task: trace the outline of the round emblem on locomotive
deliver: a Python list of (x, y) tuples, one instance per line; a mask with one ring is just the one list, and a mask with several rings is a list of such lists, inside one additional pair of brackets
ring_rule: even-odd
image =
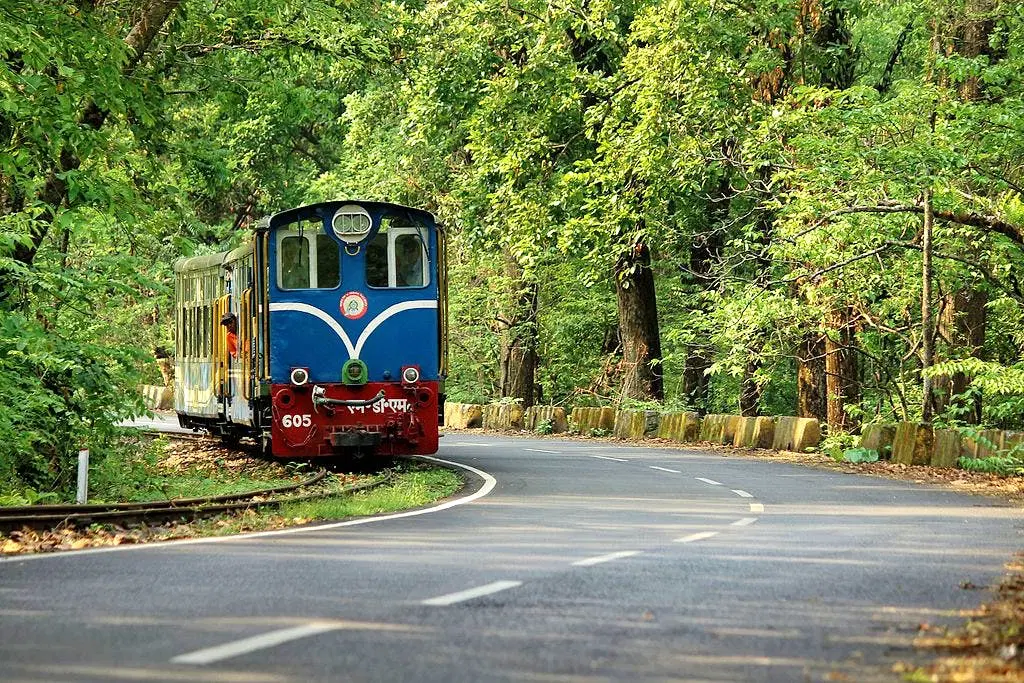
[(340, 310), (343, 316), (353, 320), (361, 318), (366, 313), (368, 306), (368, 302), (366, 296), (359, 292), (355, 291), (346, 292), (341, 298), (340, 303)]

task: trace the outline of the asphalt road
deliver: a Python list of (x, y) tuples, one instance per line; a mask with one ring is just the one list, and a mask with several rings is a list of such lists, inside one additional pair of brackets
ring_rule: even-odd
[(461, 505), (373, 522), (219, 540), (0, 561), (0, 679), (11, 681), (513, 681), (690, 680), (723, 681), (898, 680), (890, 668), (897, 661), (926, 661), (910, 645), (921, 623), (957, 622), (950, 611), (975, 606), (989, 595), (962, 584), (990, 585), (1021, 543), (1021, 512), (996, 501), (898, 482), (691, 450), (626, 447), (592, 441), (447, 435), (438, 457), (478, 469), (465, 493), (485, 494)]

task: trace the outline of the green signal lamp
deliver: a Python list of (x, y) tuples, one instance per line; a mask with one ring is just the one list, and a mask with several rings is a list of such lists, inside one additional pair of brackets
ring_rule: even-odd
[(347, 385), (352, 386), (361, 386), (366, 384), (368, 380), (368, 372), (366, 364), (360, 360), (356, 359), (350, 359), (343, 364), (342, 373), (342, 382)]

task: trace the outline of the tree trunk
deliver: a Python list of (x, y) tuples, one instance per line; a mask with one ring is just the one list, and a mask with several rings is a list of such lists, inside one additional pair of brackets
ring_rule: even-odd
[(797, 413), (798, 417), (815, 418), (821, 420), (827, 420), (825, 368), (825, 338), (815, 332), (804, 336), (798, 352), (797, 365)]
[(661, 359), (660, 335), (653, 273), (650, 266), (650, 252), (645, 244), (636, 244), (630, 251), (620, 256), (615, 269), (615, 279), (620, 336), (623, 350), (624, 375), (622, 385), (622, 397), (643, 400), (663, 400), (664, 395)]
[(850, 431), (856, 426), (854, 419), (848, 414), (848, 407), (859, 403), (859, 382), (855, 332), (856, 326), (851, 309), (845, 308), (830, 313), (828, 322), (830, 330), (825, 340), (825, 363), (827, 398), (827, 420), (830, 433), (842, 431)]
[(760, 400), (763, 388), (755, 379), (755, 373), (761, 368), (760, 358), (749, 357), (744, 370), (744, 374), (741, 384), (739, 401), (740, 407), (740, 414), (745, 417), (753, 417), (759, 415)]
[[(944, 298), (941, 316), (938, 322), (938, 336), (945, 341), (944, 358), (982, 357), (986, 333), (986, 315), (987, 293), (969, 287)], [(1004, 48), (994, 49), (990, 39), (996, 24), (996, 12), (998, 4), (997, 0), (967, 0), (961, 17), (948, 17), (948, 21), (952, 24), (954, 39), (944, 44), (939, 39), (933, 40), (933, 49), (948, 55), (955, 53), (968, 58), (986, 55), (993, 64), (1005, 56)], [(951, 408), (956, 396), (967, 391), (969, 381), (961, 372), (951, 376), (937, 376), (933, 379), (932, 394), (935, 412), (940, 412)], [(957, 88), (962, 99), (968, 102), (980, 100), (984, 94), (984, 87), (976, 75), (969, 75), (958, 83), (943, 82), (948, 86)], [(979, 424), (982, 418), (982, 397), (978, 393), (969, 405), (964, 405), (956, 416), (972, 424)]]
[[(683, 285), (690, 284), (690, 289), (697, 301), (697, 313), (705, 315), (710, 313), (710, 306), (701, 294), (718, 289), (719, 283), (713, 273), (719, 262), (724, 244), (724, 224), (729, 215), (735, 191), (732, 184), (733, 170), (732, 160), (736, 144), (735, 138), (722, 139), (719, 147), (722, 161), (717, 182), (712, 188), (706, 207), (707, 226), (704, 234), (696, 236), (690, 252), (689, 264), (691, 284), (685, 276)], [(706, 410), (708, 387), (708, 377), (706, 373), (712, 363), (711, 347), (708, 343), (687, 346), (683, 382), (683, 391), (689, 404), (703, 414)]]
[(922, 321), (922, 348), (923, 394), (922, 421), (926, 424), (931, 424), (935, 410), (935, 397), (933, 391), (933, 379), (928, 372), (934, 363), (934, 326), (932, 320), (932, 309), (931, 296), (933, 274), (932, 267), (932, 240), (934, 217), (932, 211), (932, 197), (930, 188), (924, 191), (924, 217), (922, 235), (922, 290), (921, 299)]
[(538, 284), (523, 280), (523, 270), (510, 254), (506, 254), (506, 272), (514, 288), (510, 311), (504, 316), (506, 327), (501, 340), (500, 389), (501, 397), (517, 399), (524, 408), (534, 405), (538, 359)]
[[(947, 346), (946, 356), (950, 358), (959, 357), (982, 357), (985, 341), (987, 322), (986, 308), (988, 297), (986, 292), (968, 288), (960, 292), (945, 297), (939, 324), (939, 335)], [(947, 409), (953, 404), (955, 397), (967, 391), (970, 381), (962, 372), (950, 376), (942, 375), (935, 377), (933, 391), (937, 413)], [(957, 417), (971, 424), (980, 424), (982, 417), (982, 407), (981, 394), (974, 396), (969, 405), (964, 405)]]
[[(754, 284), (765, 289), (770, 281), (771, 269), (770, 251), (774, 230), (775, 211), (769, 207), (775, 198), (772, 183), (774, 172), (774, 166), (770, 164), (763, 164), (758, 171), (759, 183), (758, 192), (761, 198), (761, 205), (758, 210), (755, 242), (753, 246), (757, 251)], [(740, 389), (740, 410), (742, 416), (757, 416), (763, 388), (758, 381), (756, 375), (762, 364), (760, 352), (763, 346), (762, 331), (756, 329), (752, 340), (748, 342), (746, 350), (747, 358)]]

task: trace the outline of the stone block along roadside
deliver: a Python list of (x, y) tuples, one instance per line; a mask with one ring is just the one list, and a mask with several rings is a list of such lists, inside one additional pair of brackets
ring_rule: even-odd
[(616, 414), (613, 436), (624, 439), (641, 440), (647, 436), (657, 434), (660, 421), (660, 414), (655, 411), (635, 410), (619, 410)]
[(925, 465), (930, 464), (934, 436), (931, 428), (926, 425), (908, 422), (902, 422), (897, 425), (893, 446), (893, 461), (904, 465)]
[(584, 436), (589, 436), (595, 430), (600, 430), (609, 434), (614, 430), (616, 414), (614, 409), (607, 407), (599, 408), (591, 407), (573, 408), (571, 415), (571, 421), (577, 431)]
[(139, 389), (142, 395), (144, 404), (149, 410), (169, 410), (173, 408), (173, 388), (156, 385), (141, 385)]
[(487, 429), (503, 430), (514, 429), (523, 429), (525, 412), (521, 405), (515, 404), (491, 404), (483, 407), (483, 413), (482, 417), (483, 427)]
[(896, 433), (896, 425), (890, 424), (881, 424), (877, 423), (868, 425), (863, 428), (860, 443), (861, 447), (878, 452), (881, 459), (887, 459), (891, 457), (893, 444)]
[(475, 428), (483, 426), (483, 406), (476, 404), (467, 404), (446, 402), (444, 410), (445, 416), (445, 426), (450, 428), (459, 429)]
[(770, 417), (741, 417), (733, 441), (733, 445), (739, 447), (761, 448), (768, 449), (772, 447), (775, 427), (775, 419)]
[(812, 418), (801, 418), (789, 416), (778, 417), (775, 425), (772, 440), (771, 448), (777, 450), (785, 450), (803, 452), (818, 445), (821, 438), (821, 430), (819, 420)]
[(547, 422), (551, 425), (551, 433), (563, 433), (568, 431), (568, 419), (564, 408), (552, 406), (532, 406), (526, 410), (524, 421), (524, 428), (530, 431), (535, 431), (538, 425)]
[(667, 413), (662, 415), (657, 433), (658, 437), (679, 442), (692, 442), (698, 439), (701, 426), (701, 420), (697, 412), (688, 411), (682, 412)]

